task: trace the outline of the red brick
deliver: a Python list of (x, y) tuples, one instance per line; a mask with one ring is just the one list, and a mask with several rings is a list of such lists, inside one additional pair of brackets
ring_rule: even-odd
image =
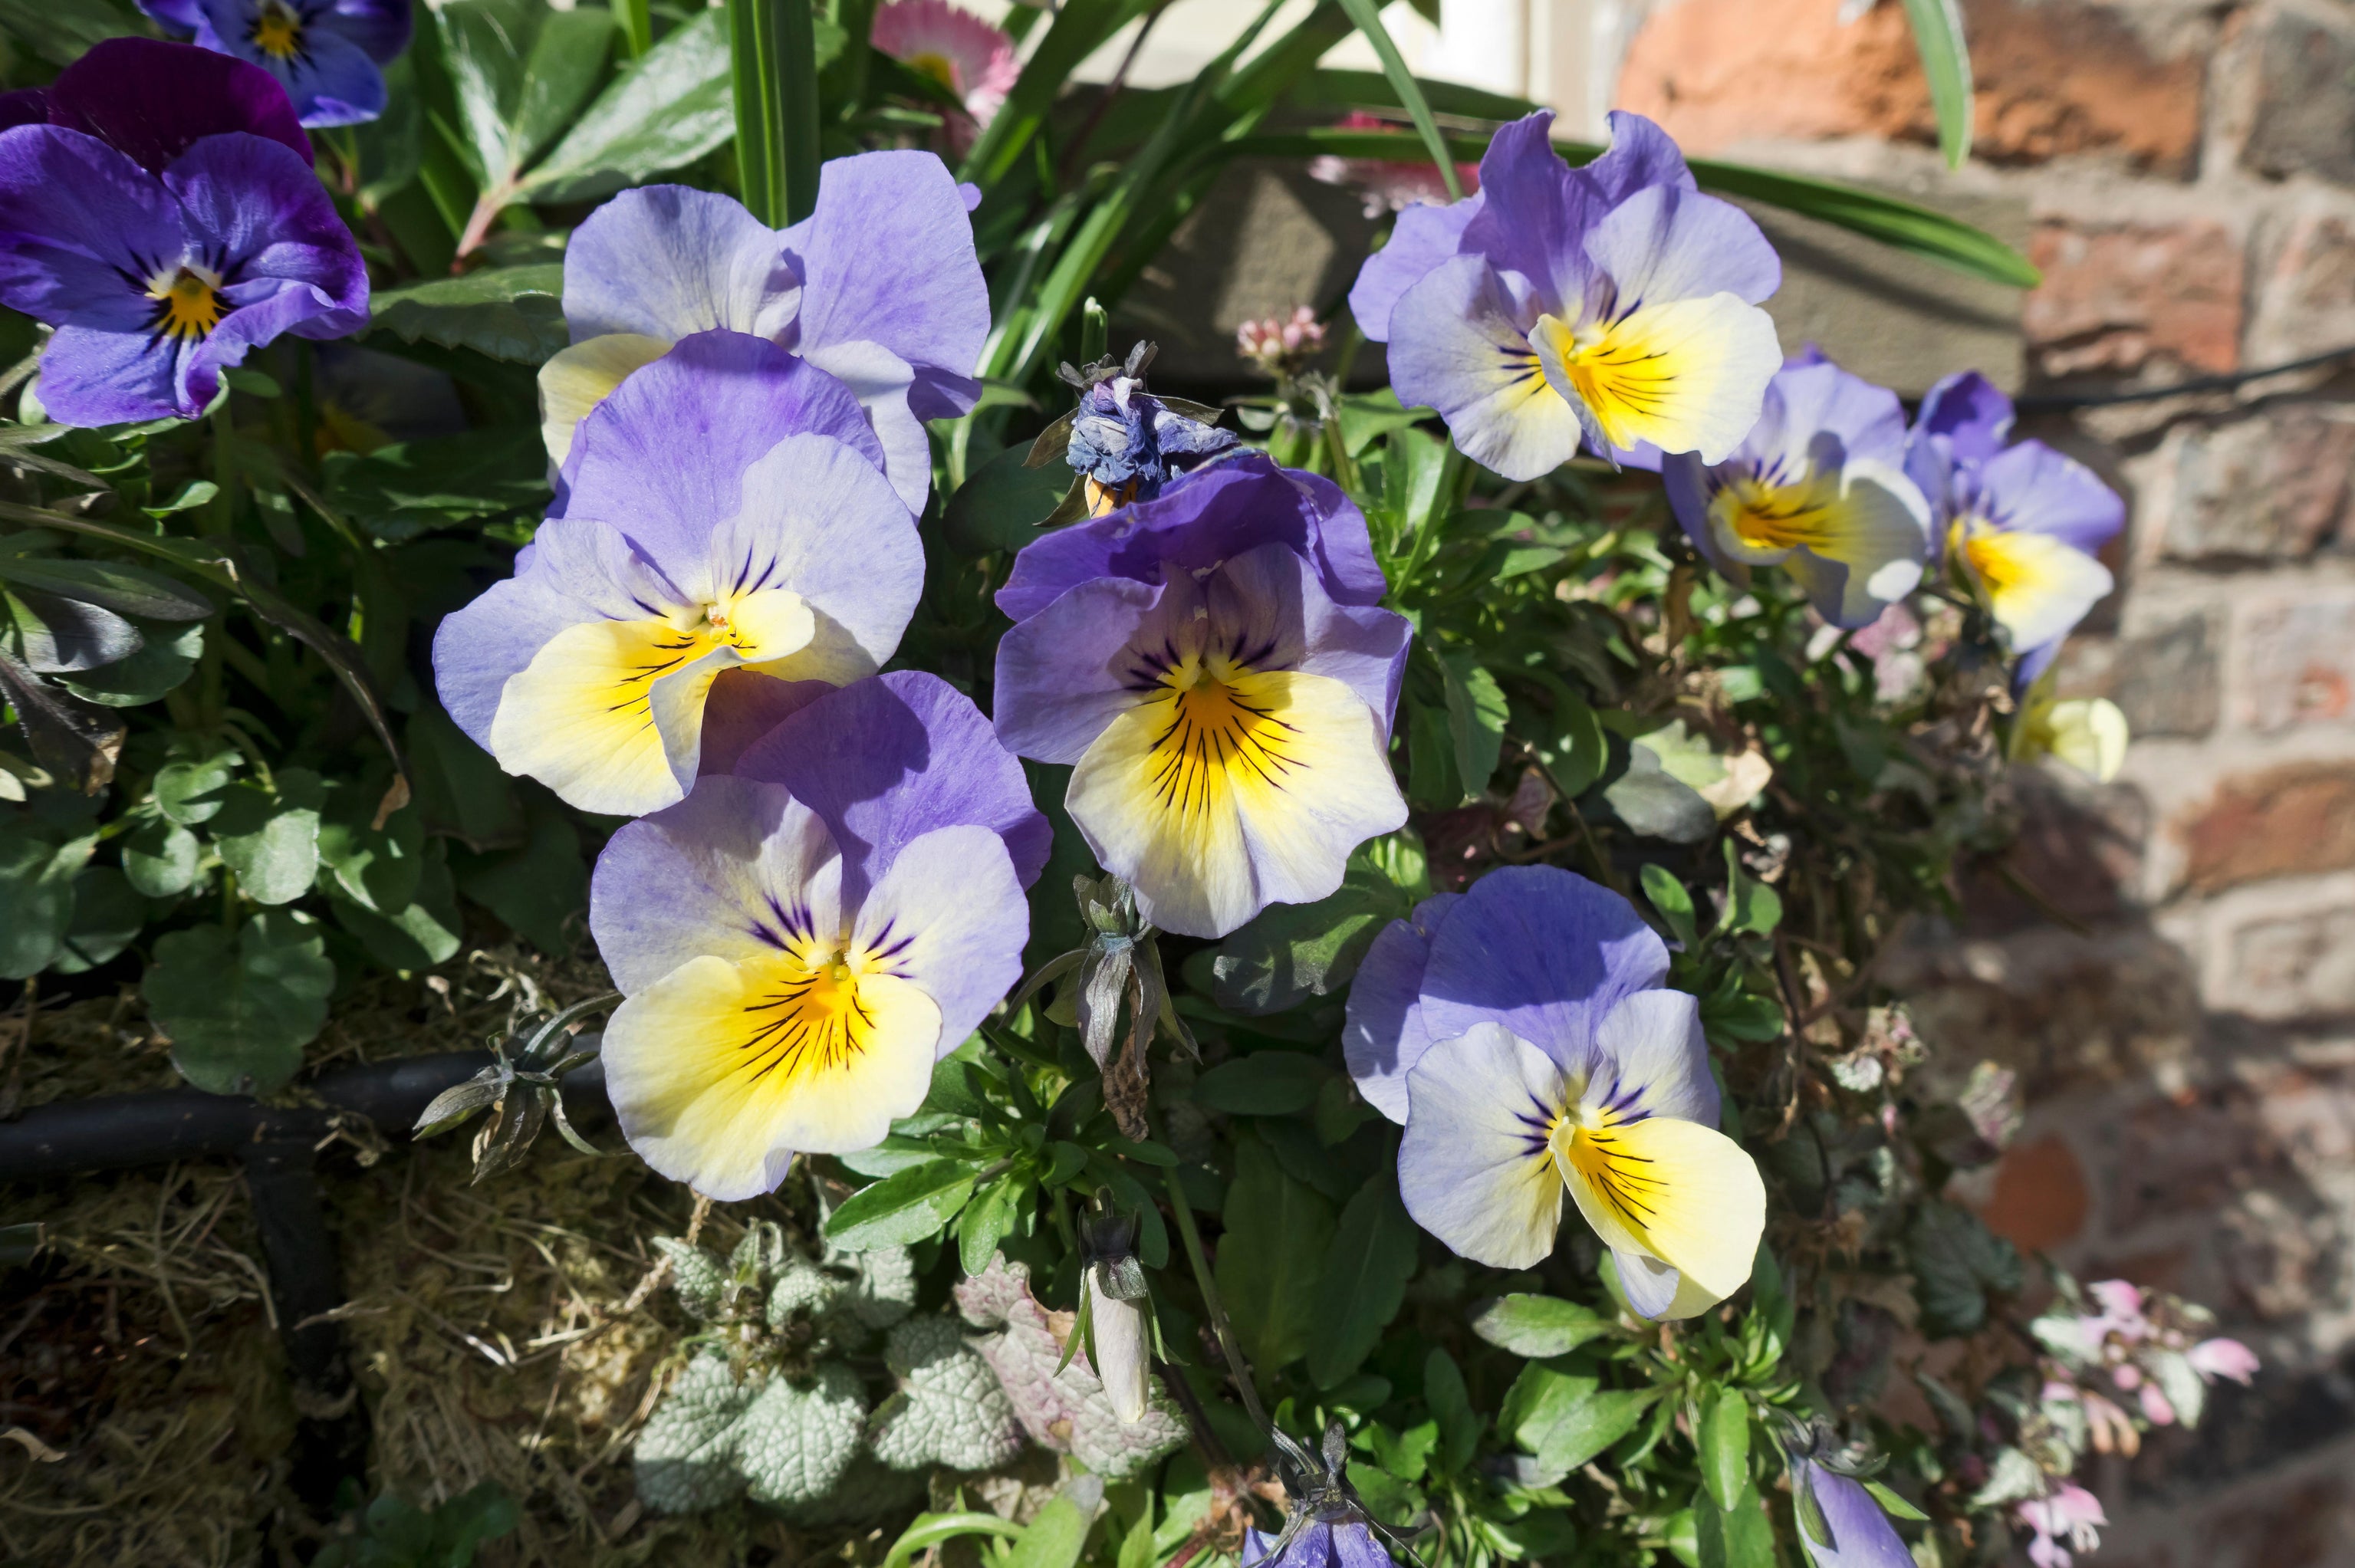
[(2055, 1134), (2009, 1149), (1997, 1168), (1993, 1190), (1980, 1216), (1989, 1229), (2027, 1251), (2053, 1248), (2076, 1238), (2083, 1230), (2091, 1208), (2091, 1196), (2082, 1165), (2067, 1142)]
[(2178, 823), (2175, 831), (2188, 852), (2183, 881), (2192, 891), (2205, 892), (2273, 877), (2310, 874), (2355, 867), (2355, 765), (2306, 763), (2290, 764), (2228, 781), (2207, 804)]
[[(1615, 102), (1657, 120), (1693, 152), (1709, 152), (1751, 137), (1826, 138), (1858, 135), (1934, 143), (1935, 130), (1925, 81), (1902, 6), (1882, 4), (1846, 27), (1838, 23), (1839, 0), (1680, 0), (1652, 14), (1630, 46)], [(2112, 10), (2100, 5), (1966, 0), (1964, 8), (1974, 63), (1976, 155), (1998, 163), (2034, 163), (2077, 154), (2105, 153), (2151, 172), (2188, 177), (2197, 160), (2203, 67), (2196, 55), (2161, 60)]]
[(2169, 225), (2082, 228), (2062, 221), (2041, 224), (2030, 240), (2030, 256), (2045, 275), (2023, 304), (2022, 325), (2039, 371), (2052, 378), (2084, 373), (2130, 373), (2157, 359), (2198, 372), (2223, 372), (2238, 368), (2243, 310), (2244, 261), (2241, 244), (2222, 225), (2206, 219)]
[(2355, 464), (2355, 421), (2332, 417), (2318, 407), (2296, 406), (2222, 426), (2189, 428), (2177, 448), (2174, 492), (2163, 533), (2167, 554), (2181, 559), (2205, 560), (2296, 559), (2307, 556), (2340, 533), (2348, 510), (2350, 464)]
[(2275, 364), (2298, 359), (2320, 348), (2355, 342), (2355, 223), (2338, 214), (2308, 214), (2298, 215), (2269, 247), (2268, 258), (2253, 279), (2255, 303), (2246, 353), (2252, 364)]

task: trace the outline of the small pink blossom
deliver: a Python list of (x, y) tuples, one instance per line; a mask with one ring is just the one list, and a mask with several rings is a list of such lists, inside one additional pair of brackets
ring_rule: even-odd
[[(1356, 159), (1326, 155), (1311, 159), (1307, 171), (1312, 177), (1327, 184), (1356, 187), (1363, 198), (1365, 216), (1373, 219), (1419, 204), (1445, 205), (1452, 199), (1435, 165), (1428, 161)], [(1399, 129), (1395, 123), (1362, 111), (1351, 112), (1334, 128), (1340, 130), (1383, 131)], [(1457, 165), (1460, 186), (1467, 196), (1478, 189), (1478, 169), (1475, 164)]]
[(2186, 1352), (2188, 1360), (2203, 1379), (2227, 1378), (2245, 1385), (2249, 1383), (2260, 1366), (2259, 1359), (2244, 1344), (2228, 1338), (2216, 1338), (2201, 1341)]
[(2131, 1457), (2138, 1454), (2140, 1444), (2139, 1430), (2126, 1411), (2117, 1404), (2099, 1394), (2085, 1390), (2078, 1395), (2086, 1417), (2092, 1444), (2097, 1452), (2116, 1453)]
[(2116, 1334), (2130, 1344), (2147, 1339), (2154, 1330), (2144, 1311), (2144, 1294), (2140, 1288), (2121, 1278), (2091, 1283), (2085, 1287), (2101, 1309), (2099, 1320), (2106, 1332)]
[(2176, 1417), (2174, 1406), (2156, 1382), (2144, 1382), (2137, 1392), (2138, 1403), (2145, 1416), (2156, 1426), (2167, 1426), (2174, 1424)]
[(2073, 1482), (2063, 1480), (2051, 1496), (2021, 1501), (2016, 1508), (2017, 1517), (2035, 1533), (2027, 1553), (2038, 1568), (2073, 1568), (2073, 1552), (2089, 1552), (2099, 1547), (2097, 1530), (2108, 1524), (2099, 1499)]
[(1280, 376), (1315, 356), (1326, 344), (1326, 330), (1311, 307), (1301, 305), (1288, 316), (1245, 322), (1237, 330), (1238, 352), (1271, 376)]
[(964, 115), (950, 115), (947, 133), (953, 150), (962, 151), (998, 111), (1019, 75), (1020, 67), (1011, 37), (979, 16), (942, 0), (891, 0), (876, 10), (869, 37), (874, 48), (946, 86), (964, 103)]

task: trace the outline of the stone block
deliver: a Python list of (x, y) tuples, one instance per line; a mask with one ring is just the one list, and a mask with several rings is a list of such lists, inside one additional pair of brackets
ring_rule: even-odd
[(2355, 596), (2315, 599), (2264, 607), (2247, 614), (2242, 637), (2240, 718), (2260, 731), (2278, 731), (2310, 723), (2345, 721), (2355, 708)]
[(2009, 877), (1987, 866), (1975, 867), (1961, 881), (1965, 927), (1973, 936), (1998, 935), (2045, 923), (2055, 910), (2070, 920), (2089, 923), (2114, 918), (2126, 908), (2125, 891), (2140, 880), (2140, 848), (2147, 833), (2148, 810), (2140, 795), (2128, 785), (2084, 788), (2069, 776), (2024, 768), (2012, 776), (2010, 798), (2018, 815), (2018, 830), (2001, 862)]
[(2254, 301), (2246, 347), (2248, 361), (2255, 366), (2292, 362), (2321, 350), (2355, 342), (2355, 217), (2342, 212), (2308, 212), (2288, 219), (2268, 243), (2266, 258), (2253, 278)]
[(2105, 1211), (2110, 1235), (2121, 1239), (2144, 1227), (2163, 1221), (2199, 1221), (2216, 1215), (2254, 1187), (2295, 1187), (2298, 1175), (2282, 1142), (2268, 1123), (2261, 1094), (2249, 1084), (2229, 1082), (2140, 1101), (2126, 1112), (2115, 1130), (2115, 1146), (2107, 1160), (2108, 1190)]
[(2169, 736), (2197, 738), (2213, 730), (2222, 710), (2222, 638), (2216, 612), (2201, 607), (2149, 621), (2115, 636), (2073, 638), (2063, 648), (2056, 682), (2064, 697), (2105, 697), (2120, 706), (2136, 738)]
[(2163, 549), (2173, 558), (2202, 561), (2304, 558), (2340, 535), (2348, 511), (2350, 465), (2355, 465), (2355, 411), (2329, 405), (2295, 405), (2229, 424), (2181, 426), (2172, 443), (2173, 481), (2164, 528)]
[(2286, 764), (2228, 780), (2204, 803), (2180, 817), (2172, 829), (2186, 851), (2180, 879), (2189, 891), (2205, 893), (2269, 878), (2313, 874), (2355, 867), (2355, 763), (2305, 762)]
[[(1630, 44), (1614, 102), (1658, 120), (1691, 151), (1705, 154), (1750, 138), (1823, 139), (1855, 135), (1931, 143), (1936, 134), (1925, 80), (1902, 6), (1881, 4), (1843, 26), (1838, 0), (1680, 0), (1655, 10)], [(2141, 171), (2187, 178), (2196, 166), (2204, 67), (2197, 49), (2162, 58), (2117, 8), (2077, 0), (1964, 0), (1976, 83), (1975, 155), (1989, 162), (2030, 164), (2074, 155), (2105, 154)]]
[(2355, 1012), (2355, 906), (2247, 921), (2226, 936), (2229, 994), (2243, 1010), (2263, 1019), (2282, 1019)]
[(2312, 14), (2278, 9), (2264, 18), (2254, 44), (2255, 113), (2242, 153), (2245, 167), (2275, 178), (2307, 172), (2340, 184), (2355, 184), (2355, 29)]
[(2159, 360), (2196, 372), (2215, 373), (2233, 370), (2240, 363), (2245, 266), (2242, 243), (2231, 229), (2213, 220), (2197, 219), (2173, 223), (2081, 226), (2064, 219), (2041, 223), (2030, 241), (2029, 256), (2043, 271), (2043, 281), (2025, 300), (2021, 317), (2032, 360), (2041, 374), (2055, 378), (2089, 373), (2127, 374)]

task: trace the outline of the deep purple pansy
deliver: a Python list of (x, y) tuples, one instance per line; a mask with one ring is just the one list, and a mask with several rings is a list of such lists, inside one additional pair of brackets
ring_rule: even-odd
[(959, 1047), (1018, 978), (1029, 924), (1023, 889), (1044, 864), (1050, 832), (1032, 805), (1022, 771), (968, 699), (931, 674), (902, 672), (855, 683), (805, 706), (743, 753), (731, 773), (703, 775), (681, 802), (620, 828), (601, 856), (592, 881), (591, 930), (623, 1000), (603, 1034), (604, 1079), (627, 1141), (655, 1168), (716, 1200), (741, 1200), (775, 1188), (797, 1151), (847, 1152), (869, 1147), (924, 1100), (936, 1060)]
[(381, 69), (407, 48), (412, 27), (410, 0), (138, 0), (144, 12), (167, 27), (193, 33), (195, 45), (263, 69), (280, 83), (305, 127), (332, 127), (373, 120), (384, 112), (388, 92)]
[(277, 83), (256, 68), (190, 46), (121, 37), (93, 47), (46, 92), (47, 123), (22, 123), (0, 133), (0, 302), (56, 327), (42, 356), (39, 397), (53, 420), (79, 426), (201, 413), (218, 392), (219, 372), (285, 332), (317, 339), (346, 336), (367, 322), (368, 280), (359, 251), (311, 167), (308, 144)]

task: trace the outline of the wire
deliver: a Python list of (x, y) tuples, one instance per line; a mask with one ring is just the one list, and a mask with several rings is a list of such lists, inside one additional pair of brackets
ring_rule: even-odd
[(2201, 377), (2169, 385), (2116, 391), (2075, 394), (2064, 393), (2028, 395), (2015, 399), (2016, 407), (2022, 412), (2054, 411), (2158, 400), (2181, 395), (2235, 389), (2251, 382), (2355, 357), (2355, 345), (2349, 345), (2290, 362), (2236, 372)]

